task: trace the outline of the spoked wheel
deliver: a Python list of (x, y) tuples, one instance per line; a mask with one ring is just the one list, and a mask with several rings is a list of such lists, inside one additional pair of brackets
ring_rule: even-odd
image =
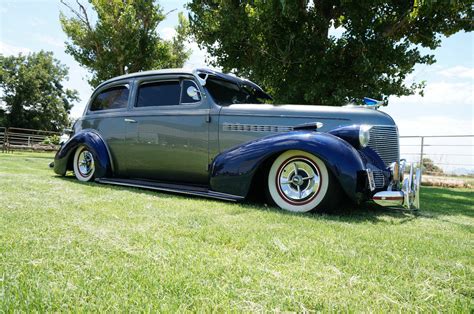
[(320, 206), (328, 202), (330, 186), (337, 183), (331, 180), (326, 166), (323, 161), (313, 155), (303, 151), (291, 150), (283, 153), (274, 161), (270, 169), (268, 177), (268, 193), (272, 201), (279, 207), (285, 210), (296, 212), (307, 212), (316, 209), (321, 209)]
[(95, 170), (95, 162), (93, 153), (85, 146), (79, 146), (76, 150), (74, 157), (73, 163), (74, 173), (77, 179), (84, 182), (90, 181), (94, 178)]

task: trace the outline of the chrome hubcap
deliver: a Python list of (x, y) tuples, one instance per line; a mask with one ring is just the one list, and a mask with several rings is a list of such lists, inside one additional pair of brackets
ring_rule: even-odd
[(89, 151), (85, 150), (83, 150), (80, 154), (78, 160), (78, 168), (81, 176), (86, 177), (90, 175), (94, 170), (94, 161), (93, 156)]
[(277, 183), (282, 196), (288, 200), (294, 202), (307, 202), (316, 196), (319, 191), (321, 180), (319, 171), (316, 165), (310, 160), (303, 158), (296, 158), (290, 160), (283, 164), (278, 175)]

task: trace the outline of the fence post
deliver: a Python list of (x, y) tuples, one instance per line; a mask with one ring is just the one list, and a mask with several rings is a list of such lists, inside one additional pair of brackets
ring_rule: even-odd
[(419, 166), (421, 170), (422, 172), (423, 170), (423, 159), (424, 143), (424, 136), (421, 136), (421, 142), (420, 159)]
[(9, 132), (10, 128), (6, 128), (5, 131), (5, 150), (8, 154), (9, 150)]

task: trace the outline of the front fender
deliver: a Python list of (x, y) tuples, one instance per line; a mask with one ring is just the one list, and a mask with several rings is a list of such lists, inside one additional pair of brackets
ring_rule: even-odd
[(331, 134), (306, 131), (297, 131), (273, 135), (252, 141), (219, 154), (214, 160), (211, 166), (210, 184), (212, 190), (247, 197), (253, 177), (261, 164), (269, 158), (288, 150), (300, 150), (308, 152), (321, 159), (339, 182), (342, 188), (352, 200), (357, 201), (357, 183), (358, 173), (365, 170), (363, 161), (356, 149), (345, 141)]
[(89, 129), (85, 129), (76, 134), (61, 146), (60, 150), (56, 153), (54, 163), (54, 173), (61, 175), (65, 175), (67, 170), (73, 170), (71, 160), (75, 151), (79, 145), (85, 145), (90, 149), (94, 156), (96, 169), (95, 178), (107, 176), (111, 170), (112, 172), (112, 167), (110, 155), (108, 148), (105, 142), (97, 131)]

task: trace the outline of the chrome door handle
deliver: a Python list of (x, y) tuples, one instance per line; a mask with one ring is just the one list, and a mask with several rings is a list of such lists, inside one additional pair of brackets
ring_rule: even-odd
[(130, 123), (135, 123), (138, 121), (131, 119), (129, 119), (125, 118), (124, 121)]

